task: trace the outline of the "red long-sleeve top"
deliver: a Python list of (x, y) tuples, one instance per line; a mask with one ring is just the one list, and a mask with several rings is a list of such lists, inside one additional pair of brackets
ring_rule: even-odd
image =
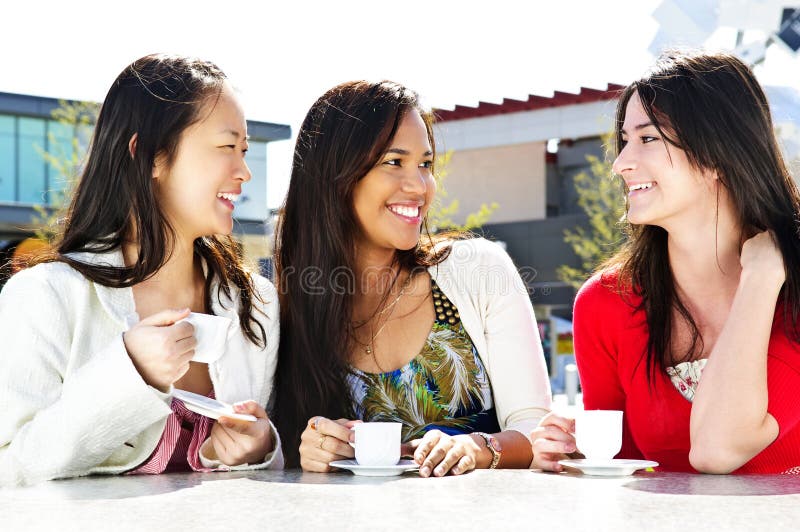
[[(611, 271), (593, 276), (579, 291), (574, 305), (574, 345), (585, 409), (610, 409), (623, 411), (623, 443), (619, 458), (642, 458), (659, 462), (661, 471), (694, 471), (689, 462), (691, 404), (674, 386), (664, 371), (660, 372), (649, 382), (647, 376), (646, 348), (648, 331), (644, 310), (637, 310), (642, 299), (631, 293), (618, 294), (616, 272)], [(795, 473), (800, 471), (800, 369), (800, 346), (790, 341), (783, 326), (782, 309), (776, 311), (769, 343), (767, 365), (768, 391), (768, 411), (778, 422), (779, 434), (775, 441), (734, 473)]]

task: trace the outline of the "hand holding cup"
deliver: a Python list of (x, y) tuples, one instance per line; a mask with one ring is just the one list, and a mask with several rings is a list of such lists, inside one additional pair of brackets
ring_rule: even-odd
[(361, 421), (343, 419), (331, 420), (318, 415), (309, 420), (306, 428), (301, 435), (301, 440), (299, 450), (301, 467), (304, 471), (319, 472), (331, 472), (330, 462), (345, 459), (352, 459), (355, 455), (355, 450), (349, 443), (354, 440), (355, 435), (351, 428)]
[(568, 454), (576, 451), (575, 430), (575, 420), (551, 412), (542, 419), (536, 429), (531, 432), (530, 437), (532, 443), (533, 459), (531, 467), (548, 471), (559, 472), (563, 470), (563, 466), (559, 464), (559, 460), (568, 458)]
[(194, 327), (188, 322), (178, 322), (188, 316), (190, 312), (189, 308), (180, 310), (165, 310), (149, 316), (133, 326), (123, 334), (124, 345), (136, 369), (146, 383), (163, 392), (167, 392), (172, 384), (181, 378), (189, 369), (189, 363), (192, 359), (197, 342), (194, 335)]

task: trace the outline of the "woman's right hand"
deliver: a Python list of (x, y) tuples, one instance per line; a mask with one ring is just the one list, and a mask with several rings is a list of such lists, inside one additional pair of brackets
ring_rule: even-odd
[(557, 461), (568, 458), (568, 454), (577, 451), (574, 433), (576, 420), (560, 416), (552, 412), (542, 418), (537, 428), (532, 431), (530, 437), (532, 443), (533, 457), (531, 468), (541, 469), (545, 471), (561, 472), (564, 468)]
[(124, 345), (138, 372), (146, 383), (163, 392), (167, 392), (174, 382), (178, 380), (187, 372), (197, 344), (193, 326), (187, 322), (175, 323), (189, 315), (190, 309), (181, 310), (165, 310), (145, 318), (123, 334)]
[(317, 472), (331, 472), (330, 462), (337, 460), (354, 458), (354, 448), (349, 444), (354, 438), (352, 428), (358, 421), (342, 419), (331, 420), (318, 415), (308, 420), (308, 426), (301, 435), (301, 441), (299, 449), (301, 467), (304, 471)]

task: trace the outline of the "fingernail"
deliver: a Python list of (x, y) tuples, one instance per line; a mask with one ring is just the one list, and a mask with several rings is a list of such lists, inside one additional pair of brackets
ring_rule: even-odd
[(426, 477), (430, 475), (430, 469), (428, 466), (424, 466), (420, 468), (420, 475), (424, 477)]
[(442, 476), (444, 473), (444, 469), (441, 467), (437, 467), (434, 471), (434, 475), (437, 476)]
[(575, 445), (571, 445), (571, 444), (566, 446), (566, 452), (575, 452), (576, 450), (576, 449)]

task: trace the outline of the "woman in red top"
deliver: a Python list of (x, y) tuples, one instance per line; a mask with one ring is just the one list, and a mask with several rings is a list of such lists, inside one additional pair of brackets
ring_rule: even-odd
[[(575, 348), (586, 408), (624, 410), (622, 458), (643, 458), (658, 461), (664, 470), (716, 473), (793, 473), (800, 462), (800, 407), (794, 395), (800, 386), (800, 356), (797, 321), (800, 304), (800, 197), (777, 145), (765, 95), (749, 68), (731, 54), (667, 53), (660, 58), (651, 74), (627, 87), (619, 98), (616, 126), (617, 156), (612, 170), (625, 181), (629, 238), (625, 244), (580, 290), (574, 308)], [(550, 414), (533, 433), (535, 466), (559, 471), (558, 459), (575, 450), (574, 421)]]

